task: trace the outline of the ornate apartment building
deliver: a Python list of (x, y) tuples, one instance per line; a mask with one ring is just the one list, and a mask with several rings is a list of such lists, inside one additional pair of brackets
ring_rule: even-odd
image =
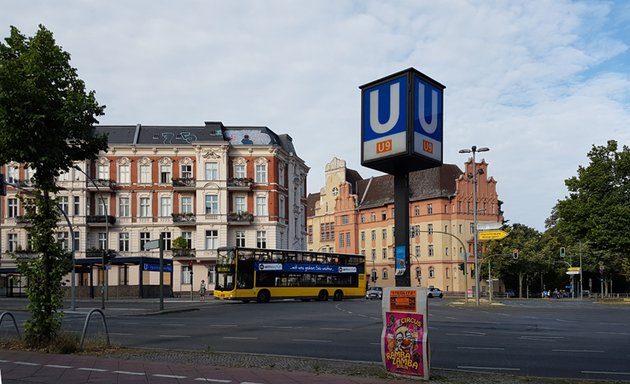
[[(308, 249), (362, 254), (366, 256), (366, 268), (371, 274), (371, 285), (386, 287), (395, 285), (394, 196), (394, 176), (386, 175), (364, 179), (354, 170), (346, 168), (345, 161), (335, 158), (325, 168), (325, 185), (319, 192), (308, 196)], [(412, 172), (409, 176), (410, 199), (409, 203), (411, 278), (418, 286), (434, 286), (446, 291), (462, 293), (474, 288), (474, 279), (468, 278), (467, 286), (463, 271), (459, 268), (465, 254), (469, 254), (468, 263), (469, 274), (473, 268), (473, 164), (470, 158), (465, 165), (466, 172), (462, 172), (456, 165), (446, 164), (437, 168)], [(488, 176), (488, 164), (483, 160), (477, 164), (478, 178), (478, 223), (503, 223), (503, 216), (494, 178)], [(494, 284), (494, 289), (502, 290), (500, 284)], [(480, 254), (484, 244), (480, 243)], [(480, 287), (484, 289), (486, 285), (482, 283)]]
[[(109, 136), (108, 152), (100, 153), (96, 161), (77, 163), (77, 167), (60, 176), (58, 182), (62, 189), (58, 195), (59, 203), (72, 225), (74, 234), (71, 245), (67, 221), (61, 216), (57, 236), (65, 248), (74, 247), (79, 288), (101, 286), (104, 278), (99, 257), (90, 257), (104, 249), (114, 250), (118, 254), (104, 274), (110, 297), (117, 291), (113, 287), (156, 286), (160, 274), (154, 273), (159, 249), (145, 250), (145, 243), (164, 237), (167, 263), (165, 281), (175, 293), (197, 291), (202, 279), (213, 289), (216, 248), (231, 245), (254, 247), (306, 249), (306, 177), (309, 169), (297, 155), (290, 135), (276, 134), (267, 127), (226, 127), (220, 122), (207, 122), (202, 126), (97, 126), (96, 130)], [(33, 170), (26, 169), (20, 164), (11, 163), (1, 167), (9, 182), (19, 185), (20, 189), (7, 186), (7, 196), (2, 196), (0, 226), (0, 277), (8, 278), (15, 270), (15, 261), (8, 253), (28, 249), (27, 223), (23, 218), (25, 212), (17, 195), (29, 188)], [(185, 249), (172, 250), (172, 242), (179, 237), (184, 238), (189, 246)]]

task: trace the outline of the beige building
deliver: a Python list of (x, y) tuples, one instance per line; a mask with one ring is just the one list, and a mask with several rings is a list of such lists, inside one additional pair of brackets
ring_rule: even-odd
[[(366, 255), (366, 268), (371, 276), (371, 284), (385, 287), (395, 285), (394, 195), (393, 176), (387, 175), (363, 179), (356, 171), (346, 168), (345, 161), (335, 158), (326, 165), (326, 183), (318, 193), (308, 195), (308, 248), (314, 250), (325, 250)], [(473, 264), (473, 182), (467, 175), (472, 175), (472, 158), (465, 164), (466, 172), (462, 172), (456, 165), (446, 164), (440, 167), (410, 173), (409, 237), (412, 283), (425, 287), (433, 286), (449, 292), (463, 292), (474, 288), (474, 278), (467, 281), (460, 267), (467, 252), (469, 274)], [(488, 175), (488, 164), (483, 160), (477, 164), (478, 175), (478, 223), (503, 223), (501, 204), (496, 191), (496, 181)], [(502, 290), (501, 284), (494, 284), (494, 291)], [(486, 284), (481, 283), (480, 287), (485, 290)], [(480, 242), (480, 254), (484, 245)]]
[[(164, 237), (166, 249), (167, 269), (164, 280), (174, 294), (196, 292), (203, 280), (213, 289), (217, 247), (229, 245), (253, 247), (306, 249), (306, 177), (309, 169), (297, 155), (290, 136), (277, 134), (266, 127), (226, 127), (220, 122), (207, 122), (202, 126), (97, 126), (97, 131), (109, 135), (109, 147), (107, 152), (100, 153), (96, 161), (77, 163), (78, 169), (73, 169), (59, 178), (59, 203), (73, 227), (73, 242), (65, 218), (60, 218), (57, 237), (65, 248), (74, 246), (77, 265), (76, 272), (79, 296), (99, 296), (103, 280), (101, 256), (103, 249), (113, 250), (117, 255), (108, 267), (105, 275), (108, 296), (155, 296), (159, 280), (157, 270), (159, 249), (144, 249), (147, 242)], [(0, 241), (0, 286), (7, 290), (21, 288), (26, 283), (15, 272), (15, 261), (11, 255), (30, 249), (26, 229), (30, 224), (23, 219), (25, 213), (17, 195), (29, 189), (33, 170), (25, 169), (21, 164), (13, 163), (1, 167), (8, 181), (22, 188), (7, 187), (7, 196), (1, 196)], [(174, 251), (171, 244), (178, 237), (185, 238), (188, 248)]]

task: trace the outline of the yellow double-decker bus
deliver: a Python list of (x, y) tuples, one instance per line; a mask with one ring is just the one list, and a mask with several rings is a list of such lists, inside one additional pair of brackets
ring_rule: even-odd
[(292, 250), (241, 248), (232, 246), (218, 248), (214, 297), (218, 299), (229, 300), (268, 302), (272, 299), (291, 298), (306, 300), (314, 299), (324, 301), (331, 297), (336, 301), (353, 297), (364, 297), (366, 290), (365, 259), (362, 255)]

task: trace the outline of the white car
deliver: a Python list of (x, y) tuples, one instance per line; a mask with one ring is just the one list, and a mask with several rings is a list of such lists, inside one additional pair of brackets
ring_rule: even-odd
[(438, 297), (439, 298), (443, 298), (443, 293), (439, 288), (431, 287), (432, 288), (428, 288), (427, 297), (430, 298)]
[(366, 299), (382, 299), (383, 289), (380, 287), (372, 287), (367, 290), (366, 295)]

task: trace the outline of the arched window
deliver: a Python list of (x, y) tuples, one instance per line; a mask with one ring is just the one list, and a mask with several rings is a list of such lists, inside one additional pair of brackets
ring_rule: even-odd
[(382, 276), (383, 280), (387, 280), (388, 278), (388, 271), (385, 267), (382, 271)]
[(429, 267), (428, 271), (429, 275), (429, 278), (434, 278), (435, 276), (435, 271), (434, 267)]

